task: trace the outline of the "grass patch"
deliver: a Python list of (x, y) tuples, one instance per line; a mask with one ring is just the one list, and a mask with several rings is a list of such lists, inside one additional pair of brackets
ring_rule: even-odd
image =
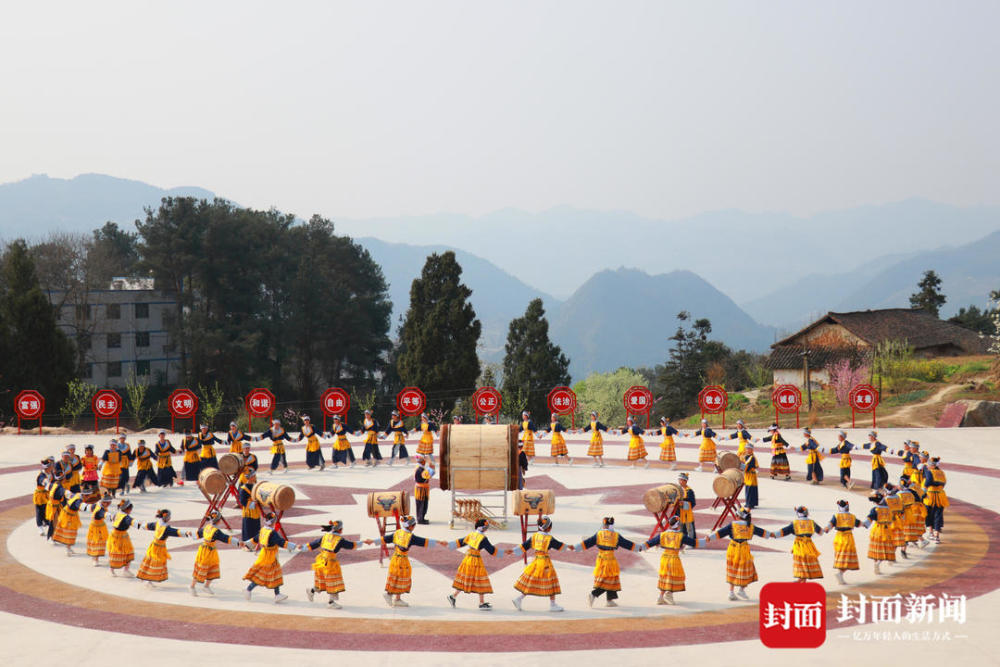
[(931, 394), (931, 390), (927, 389), (922, 389), (885, 397), (880, 403), (880, 406), (895, 407), (911, 403), (919, 402), (928, 398)]

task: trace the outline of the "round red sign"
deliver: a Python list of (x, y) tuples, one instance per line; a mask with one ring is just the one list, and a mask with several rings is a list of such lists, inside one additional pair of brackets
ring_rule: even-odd
[(423, 412), (426, 408), (426, 398), (423, 392), (417, 387), (406, 387), (397, 394), (397, 408), (402, 415), (409, 416), (417, 415)]
[(502, 398), (500, 392), (493, 387), (480, 387), (473, 395), (473, 403), (477, 412), (481, 414), (488, 414), (498, 412), (502, 406)]
[(16, 414), (22, 419), (26, 419), (30, 420), (39, 419), (45, 411), (45, 399), (40, 393), (34, 390), (23, 390), (16, 396), (14, 404)]
[(548, 396), (548, 404), (550, 412), (560, 415), (570, 414), (574, 412), (577, 406), (577, 398), (572, 389), (566, 386), (557, 386), (551, 390)]
[(651, 410), (653, 403), (653, 397), (651, 392), (646, 386), (633, 386), (626, 390), (623, 396), (623, 403), (627, 412), (633, 414), (647, 414)]
[(324, 413), (328, 416), (341, 415), (345, 414), (349, 411), (351, 403), (349, 394), (345, 390), (338, 388), (329, 388), (323, 394), (321, 398), (321, 407)]
[(275, 397), (271, 391), (265, 388), (254, 388), (246, 397), (246, 408), (250, 416), (255, 417), (267, 417), (273, 414), (276, 406), (276, 401)]
[(879, 392), (872, 385), (866, 384), (861, 384), (854, 387), (849, 393), (848, 399), (851, 406), (855, 411), (872, 411), (878, 406), (880, 398)]
[(801, 392), (797, 386), (788, 384), (783, 384), (774, 388), (771, 398), (772, 403), (779, 412), (786, 413), (796, 412), (801, 407), (802, 403)]
[(173, 391), (168, 398), (168, 409), (173, 417), (178, 418), (191, 418), (196, 415), (199, 405), (199, 401), (197, 397), (191, 390), (184, 388), (180, 388)]
[(711, 414), (724, 412), (728, 404), (728, 394), (721, 386), (715, 385), (705, 386), (698, 395), (699, 405), (702, 412)]
[(109, 419), (117, 417), (120, 413), (122, 408), (122, 400), (119, 394), (113, 390), (109, 389), (103, 389), (96, 392), (92, 398), (92, 410), (97, 417)]

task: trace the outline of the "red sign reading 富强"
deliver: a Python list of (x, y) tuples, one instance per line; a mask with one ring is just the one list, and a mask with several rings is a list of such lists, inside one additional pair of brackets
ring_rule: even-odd
[(14, 403), (14, 407), (18, 420), (18, 432), (20, 435), (21, 427), (21, 420), (38, 420), (39, 424), (39, 434), (42, 434), (42, 419), (45, 409), (45, 400), (41, 393), (35, 390), (23, 390), (16, 397)]

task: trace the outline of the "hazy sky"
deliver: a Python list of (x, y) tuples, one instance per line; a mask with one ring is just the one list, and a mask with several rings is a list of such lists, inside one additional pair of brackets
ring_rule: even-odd
[(478, 214), (509, 206), (536, 211), (563, 204), (595, 209), (628, 209), (650, 217), (673, 218), (712, 209), (785, 210), (798, 214), (918, 196), (956, 204), (999, 204), (1000, 2), (541, 2), (133, 2), (4, 2), (0, 15), (0, 183), (40, 173), (63, 177), (97, 171), (163, 186), (200, 185), (247, 205), (347, 217), (450, 212)]

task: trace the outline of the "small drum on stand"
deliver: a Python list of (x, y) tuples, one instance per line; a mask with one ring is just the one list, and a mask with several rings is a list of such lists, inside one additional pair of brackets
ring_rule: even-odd
[(400, 491), (394, 491), (372, 492), (368, 494), (367, 507), (368, 516), (373, 518), (380, 517), (406, 516), (409, 512), (409, 497), (407, 491), (404, 490)]
[(219, 457), (218, 462), (218, 467), (221, 472), (231, 478), (238, 476), (242, 469), (243, 465), (243, 458), (240, 454), (230, 453), (226, 453)]
[(680, 486), (673, 483), (669, 483), (647, 490), (643, 495), (643, 503), (647, 510), (651, 512), (656, 520), (656, 524), (650, 534), (650, 538), (669, 528), (669, 519), (677, 513), (680, 503), (683, 499), (684, 495)]
[(743, 473), (737, 469), (728, 469), (716, 476), (712, 485), (714, 494), (719, 498), (729, 498), (739, 491), (743, 484)]
[(287, 485), (270, 482), (259, 482), (253, 487), (252, 492), (253, 498), (260, 506), (269, 508), (277, 512), (283, 512), (288, 510), (294, 505), (295, 499), (295, 493), (293, 488)]
[(199, 474), (197, 482), (199, 488), (209, 501), (226, 490), (228, 482), (224, 474), (215, 468), (204, 468)]
[(716, 462), (717, 472), (722, 473), (731, 469), (739, 469), (741, 462), (738, 455), (733, 452), (722, 452), (717, 455)]

